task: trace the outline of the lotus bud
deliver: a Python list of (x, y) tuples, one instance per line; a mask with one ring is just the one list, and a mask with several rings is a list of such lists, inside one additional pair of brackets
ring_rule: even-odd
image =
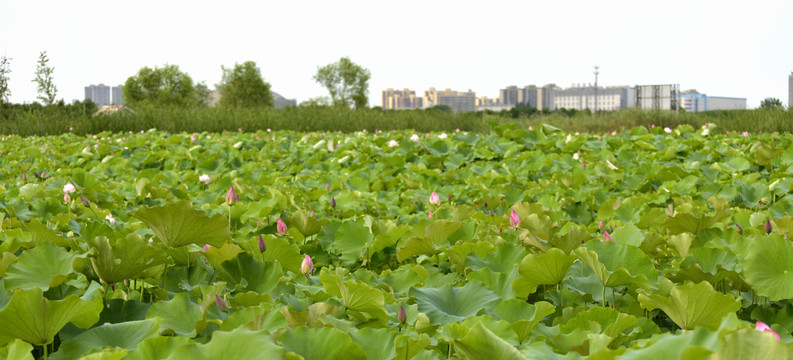
[(582, 168), (585, 169), (586, 169), (586, 162), (584, 161), (582, 161)]
[(404, 325), (406, 323), (407, 319), (405, 310), (403, 306), (400, 306), (397, 316), (398, 321), (402, 324)]
[(227, 302), (217, 294), (215, 294), (216, 300), (216, 304), (218, 308), (218, 310), (223, 311), (227, 311), (229, 308), (229, 306)]
[(22, 177), (23, 182), (27, 182), (27, 177), (25, 172), (24, 174), (23, 172)]
[(266, 251), (266, 244), (262, 236), (263, 235), (259, 235), (257, 243), (257, 247), (260, 252), (262, 252)]
[(63, 200), (65, 204), (69, 204), (71, 201), (71, 199), (68, 193), (64, 193)]
[(329, 193), (330, 189), (330, 185), (331, 184), (327, 183), (325, 185), (326, 192), (327, 190)]
[(604, 231), (603, 237), (603, 241), (606, 241), (613, 242), (612, 238), (608, 231)]
[(484, 202), (484, 207), (487, 208), (488, 207), (488, 203), (486, 202)]
[(429, 198), (429, 203), (438, 206), (436, 205), (440, 205), (440, 200), (439, 196), (436, 192), (432, 192)]
[(125, 287), (129, 288), (130, 286), (130, 280), (127, 278), (126, 277), (123, 281), (123, 283), (125, 286)]
[(521, 221), (517, 212), (513, 209), (511, 212), (509, 220), (510, 222), (510, 226), (514, 228), (518, 227), (520, 225)]
[(81, 195), (80, 198), (81, 202), (85, 205), (83, 206), (90, 207), (90, 203), (85, 197)]
[(209, 250), (211, 247), (211, 245), (209, 244), (205, 244), (203, 247), (203, 251), (205, 252)]
[(765, 231), (768, 235), (769, 234), (772, 232), (772, 226), (769, 219), (768, 221), (767, 219), (765, 226)]
[(240, 199), (238, 195), (236, 193), (233, 186), (231, 186), (228, 191), (226, 195), (226, 201), (228, 205), (232, 206)]
[(309, 255), (306, 255), (301, 265), (301, 271), (307, 278), (309, 275), (313, 270), (313, 263)]
[(601, 229), (602, 230), (604, 226), (604, 224), (603, 220), (600, 220), (599, 223), (599, 229)]
[(276, 234), (281, 236), (287, 234), (287, 227), (285, 223), (280, 219), (278, 219), (277, 222), (277, 230)]
[(429, 211), (428, 214), (428, 218), (431, 218), (429, 219), (433, 218), (434, 215), (432, 211)]
[(448, 196), (448, 201), (451, 202), (452, 200), (452, 196), (450, 193)]
[(771, 333), (778, 341), (782, 341), (778, 333), (773, 330), (766, 324), (760, 321), (756, 321), (756, 330), (758, 331)]
[(610, 226), (609, 228), (609, 232), (613, 232), (612, 233), (614, 232), (613, 226)]
[(336, 206), (336, 202), (335, 197), (331, 199), (331, 207), (335, 208)]
[(739, 224), (735, 224), (738, 229), (738, 234), (742, 234), (743, 233), (743, 229)]

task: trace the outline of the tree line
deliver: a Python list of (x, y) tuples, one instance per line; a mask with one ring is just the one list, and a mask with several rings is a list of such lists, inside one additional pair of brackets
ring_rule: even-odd
[[(163, 66), (143, 67), (134, 75), (129, 77), (122, 87), (122, 97), (124, 104), (131, 105), (181, 107), (208, 106), (210, 101), (210, 91), (204, 82), (197, 83), (186, 73), (180, 70), (177, 65), (166, 64)], [(353, 62), (347, 57), (343, 57), (338, 61), (318, 68), (312, 79), (327, 89), (329, 96), (310, 99), (300, 105), (318, 105), (337, 106), (349, 108), (365, 108), (368, 104), (368, 84), (371, 74), (369, 70)], [(270, 84), (264, 80), (260, 68), (252, 61), (247, 61), (229, 68), (221, 66), (223, 75), (220, 83), (216, 85), (220, 95), (218, 102), (218, 106), (251, 108), (275, 106)], [(44, 106), (63, 105), (63, 100), (56, 102), (57, 88), (54, 82), (54, 68), (49, 66), (46, 51), (41, 51), (34, 80), (37, 84), (38, 99)], [(11, 57), (3, 56), (0, 60), (0, 105), (6, 107), (11, 93), (9, 85)], [(75, 104), (85, 105), (86, 102), (75, 101)], [(37, 104), (26, 107), (37, 108)]]

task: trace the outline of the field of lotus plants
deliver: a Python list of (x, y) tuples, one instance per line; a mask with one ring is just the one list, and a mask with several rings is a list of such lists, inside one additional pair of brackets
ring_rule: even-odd
[(409, 131), (338, 133), (275, 131), (175, 134), (159, 131), (32, 137), (6, 136), (0, 140), (0, 222), (0, 359), (651, 359), (789, 359), (793, 353), (793, 139), (790, 134), (713, 133), (714, 124), (701, 127), (638, 127), (618, 133), (567, 133), (547, 125), (524, 129), (504, 124), (489, 132), (416, 133)]

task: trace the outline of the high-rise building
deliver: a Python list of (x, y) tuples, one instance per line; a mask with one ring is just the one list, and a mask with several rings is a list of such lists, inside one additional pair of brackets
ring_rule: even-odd
[(402, 90), (395, 90), (390, 88), (382, 92), (382, 109), (419, 109), (424, 108), (424, 99), (421, 97), (417, 97), (415, 91), (406, 88)]
[(426, 107), (430, 107), (440, 105), (448, 106), (454, 113), (465, 112), (472, 112), (476, 110), (476, 97), (475, 92), (469, 90), (468, 92), (459, 92), (448, 89), (440, 91), (435, 90), (435, 88), (430, 88), (430, 90), (426, 91), (424, 98)]
[(642, 109), (671, 110), (677, 111), (680, 106), (680, 99), (679, 84), (665, 84), (661, 85), (636, 85), (636, 98), (635, 106)]
[(793, 109), (793, 73), (792, 71), (789, 77), (789, 92), (788, 107), (789, 109)]
[(112, 88), (112, 104), (119, 105), (123, 104), (122, 103), (122, 89), (121, 85), (119, 85)]
[(94, 102), (98, 106), (103, 106), (111, 104), (110, 91), (110, 87), (103, 84), (97, 85), (92, 85), (85, 87), (85, 99), (89, 99)]
[(505, 106), (510, 107), (514, 107), (520, 102), (518, 101), (519, 95), (519, 89), (515, 86), (508, 86), (508, 87), (499, 91), (499, 99), (501, 103)]

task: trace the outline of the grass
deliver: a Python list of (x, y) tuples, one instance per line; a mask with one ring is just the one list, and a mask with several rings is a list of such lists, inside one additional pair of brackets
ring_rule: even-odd
[(597, 113), (579, 112), (572, 115), (561, 112), (556, 112), (513, 118), (506, 113), (475, 113), (453, 114), (437, 110), (396, 111), (375, 109), (353, 110), (329, 107), (307, 107), (276, 109), (204, 108), (138, 108), (132, 113), (93, 117), (52, 107), (35, 110), (22, 110), (11, 108), (3, 108), (0, 113), (0, 134), (35, 135), (54, 135), (71, 132), (78, 134), (95, 134), (103, 131), (118, 132), (147, 130), (153, 128), (170, 132), (192, 132), (253, 131), (270, 129), (277, 130), (354, 132), (365, 129), (373, 130), (412, 129), (419, 132), (464, 130), (468, 131), (485, 132), (490, 130), (489, 122), (512, 123), (524, 128), (546, 123), (571, 132), (594, 132), (617, 131), (638, 126), (674, 127), (681, 124), (687, 124), (697, 128), (707, 123), (718, 124), (717, 132), (731, 131), (768, 132), (793, 132), (793, 110), (748, 110), (716, 111), (701, 113), (681, 113), (627, 109), (622, 111)]

